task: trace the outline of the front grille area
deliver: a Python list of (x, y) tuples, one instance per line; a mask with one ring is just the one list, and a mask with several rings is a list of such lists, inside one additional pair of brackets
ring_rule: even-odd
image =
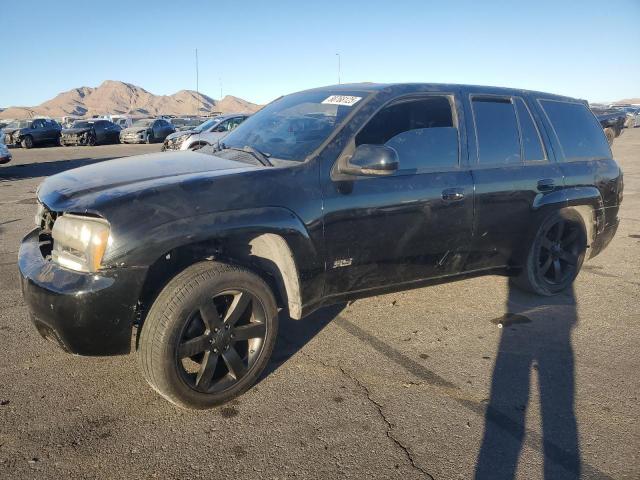
[(52, 228), (59, 214), (50, 210), (43, 204), (39, 204), (38, 212), (40, 233), (39, 234), (39, 245), (42, 256), (48, 260), (51, 258), (51, 254), (53, 247)]

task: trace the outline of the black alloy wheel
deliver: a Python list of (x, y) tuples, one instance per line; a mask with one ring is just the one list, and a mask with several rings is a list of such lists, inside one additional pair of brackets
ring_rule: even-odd
[(200, 392), (207, 393), (221, 392), (228, 389), (244, 377), (249, 369), (254, 365), (262, 350), (267, 330), (265, 321), (266, 315), (264, 308), (256, 297), (248, 291), (238, 290), (222, 291), (203, 304), (194, 312), (186, 323), (176, 349), (176, 361), (183, 380), (190, 387)]
[(576, 275), (580, 257), (583, 253), (582, 227), (561, 218), (549, 226), (543, 234), (538, 249), (538, 271), (542, 280), (553, 286), (564, 285), (568, 279)]
[(572, 284), (580, 270), (584, 260), (587, 244), (586, 230), (581, 216), (576, 210), (566, 209), (551, 214), (540, 226), (531, 247), (521, 274), (513, 280), (517, 286), (537, 294), (547, 296), (557, 294), (568, 288)]
[(255, 273), (239, 266), (217, 262), (207, 261), (194, 264), (175, 276), (163, 289), (154, 302), (139, 332), (138, 345), (138, 363), (147, 381), (155, 390), (172, 403), (185, 408), (204, 409), (225, 403), (248, 390), (258, 379), (268, 363), (276, 341), (278, 326), (278, 311), (274, 294), (264, 280)]

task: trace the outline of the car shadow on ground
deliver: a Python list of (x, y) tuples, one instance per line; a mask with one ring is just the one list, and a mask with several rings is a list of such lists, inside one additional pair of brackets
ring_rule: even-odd
[[(394, 346), (373, 335), (352, 321), (340, 315), (346, 304), (323, 308), (301, 321), (291, 319), (285, 314), (281, 315), (278, 339), (271, 361), (261, 378), (261, 382), (286, 362), (326, 327), (330, 323), (372, 348), (384, 357), (432, 388), (432, 394), (449, 396), (463, 408), (485, 419), (482, 445), (477, 458), (475, 476), (477, 480), (515, 478), (520, 453), (524, 445), (541, 453), (544, 459), (544, 478), (576, 479), (583, 474), (589, 477), (609, 479), (608, 475), (580, 458), (578, 427), (574, 408), (575, 384), (574, 357), (571, 342), (571, 332), (578, 322), (575, 296), (572, 288), (555, 297), (539, 297), (510, 287), (504, 315), (489, 321), (501, 328), (501, 338), (492, 377), (491, 394), (488, 403), (473, 400), (452, 380), (443, 377), (402, 352)], [(527, 408), (531, 396), (530, 383), (532, 372), (536, 375), (540, 391), (540, 405), (542, 421), (542, 435), (534, 426), (527, 428), (525, 421)]]
[[(492, 378), (490, 398), (484, 414), (485, 420), (484, 434), (476, 465), (475, 478), (479, 480), (491, 479), (504, 480), (515, 478), (519, 456), (524, 444), (537, 447), (544, 455), (544, 479), (575, 479), (580, 478), (582, 468), (578, 438), (578, 428), (574, 409), (575, 385), (574, 356), (571, 341), (571, 332), (578, 322), (574, 291), (570, 289), (555, 297), (540, 297), (524, 293), (511, 286), (508, 295), (505, 315), (492, 321), (502, 329)], [(530, 383), (532, 374), (536, 377), (539, 390), (539, 395), (542, 436), (532, 439), (526, 428), (526, 412), (531, 399)], [(601, 478), (601, 473), (586, 465), (584, 470)]]
[(3, 182), (50, 176), (75, 168), (120, 157), (92, 158), (87, 158), (78, 159), (22, 164), (0, 167), (0, 183)]
[(263, 373), (260, 382), (270, 375), (300, 350), (332, 321), (337, 318), (340, 313), (346, 306), (346, 304), (339, 304), (332, 306), (323, 308), (317, 311), (301, 320), (295, 320), (290, 318), (286, 311), (281, 312), (279, 320), (278, 337), (270, 362)]

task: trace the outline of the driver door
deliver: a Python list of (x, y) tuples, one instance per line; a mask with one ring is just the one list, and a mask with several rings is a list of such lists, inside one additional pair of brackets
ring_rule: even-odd
[(348, 176), (336, 177), (334, 169), (323, 185), (325, 215), (324, 222), (326, 253), (325, 296), (366, 290), (452, 274), (460, 272), (467, 256), (471, 238), (473, 214), (473, 184), (470, 170), (459, 160), (466, 157), (466, 146), (460, 139), (457, 119), (463, 115), (452, 94), (433, 95), (429, 94), (391, 104), (378, 112), (355, 137), (355, 145), (374, 144), (391, 146), (398, 152), (399, 170), (388, 176)]

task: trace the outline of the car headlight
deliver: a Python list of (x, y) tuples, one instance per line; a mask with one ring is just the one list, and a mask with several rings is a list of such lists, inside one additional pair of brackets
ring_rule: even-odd
[(73, 270), (85, 272), (94, 272), (99, 269), (106, 249), (111, 243), (110, 226), (106, 220), (94, 217), (88, 217), (71, 214), (64, 214), (56, 219), (52, 231), (53, 243), (52, 260), (62, 266)]

